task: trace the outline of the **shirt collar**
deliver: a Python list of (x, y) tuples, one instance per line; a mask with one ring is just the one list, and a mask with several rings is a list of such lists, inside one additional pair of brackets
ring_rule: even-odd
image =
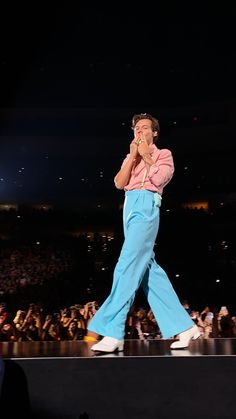
[(149, 145), (150, 153), (151, 154), (156, 153), (154, 152), (158, 151), (158, 149), (154, 143), (153, 143)]

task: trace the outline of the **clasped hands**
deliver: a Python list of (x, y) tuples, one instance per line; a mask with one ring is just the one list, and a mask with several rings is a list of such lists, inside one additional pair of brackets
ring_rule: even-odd
[(143, 138), (134, 138), (134, 139), (131, 144), (131, 148), (135, 143), (135, 150), (133, 147), (133, 151), (136, 151), (135, 155), (139, 154), (142, 158), (143, 155), (151, 153), (150, 152), (149, 147), (147, 141)]
[(142, 139), (138, 139), (140, 140), (134, 140), (133, 142), (138, 146), (145, 141)]

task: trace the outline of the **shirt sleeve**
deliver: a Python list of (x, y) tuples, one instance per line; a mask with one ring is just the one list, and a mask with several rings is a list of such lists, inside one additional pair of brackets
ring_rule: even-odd
[[(127, 154), (125, 158), (124, 158), (120, 168), (119, 170), (121, 170), (124, 166), (128, 159), (130, 155), (131, 154)], [(118, 173), (117, 173), (114, 178), (114, 182), (116, 183), (116, 177)]]
[(148, 177), (151, 183), (153, 183), (156, 187), (165, 186), (171, 179), (173, 175), (174, 171), (174, 164), (172, 155), (171, 151), (167, 149), (163, 149), (160, 153), (156, 162), (151, 166), (147, 177)]
[(123, 168), (127, 161), (130, 155), (131, 154), (127, 154), (123, 161), (121, 165), (121, 170)]

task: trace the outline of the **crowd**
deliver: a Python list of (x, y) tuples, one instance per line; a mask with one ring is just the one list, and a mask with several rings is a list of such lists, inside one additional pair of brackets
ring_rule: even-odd
[[(30, 303), (26, 310), (18, 308), (15, 313), (8, 312), (7, 306), (4, 302), (0, 303), (0, 341), (4, 342), (11, 341), (52, 341), (75, 340), (82, 340), (86, 333), (89, 322), (99, 307), (98, 301), (92, 301), (85, 304), (75, 304), (69, 307), (62, 307), (57, 313), (47, 313), (42, 305)], [(212, 312), (209, 307), (205, 307), (202, 311), (191, 310), (187, 303), (183, 301), (183, 305), (199, 328), (202, 339), (213, 338), (236, 337), (236, 317), (231, 315), (226, 306), (222, 306), (218, 311)], [(163, 339), (157, 323), (151, 310), (141, 307), (136, 307), (132, 304), (126, 323), (126, 334), (125, 339), (138, 339), (142, 340), (159, 339)]]
[(40, 242), (36, 242), (35, 246), (25, 245), (21, 246), (17, 249), (14, 247), (8, 247), (1, 249), (0, 254), (0, 295), (9, 294), (13, 294), (25, 289), (30, 285), (32, 286), (43, 285), (44, 283), (54, 279), (61, 273), (68, 271), (71, 267), (72, 261), (70, 253), (51, 245), (44, 246), (40, 246)]
[[(90, 242), (86, 237), (82, 237), (76, 244), (76, 250), (72, 247), (63, 245), (35, 242), (33, 246), (29, 244), (19, 245), (2, 245), (0, 251), (0, 341), (43, 341), (82, 340), (87, 332), (89, 322), (101, 304), (105, 295), (103, 290), (109, 288), (111, 274), (106, 266), (108, 258), (113, 267), (115, 257), (112, 252), (107, 251), (113, 247), (107, 237)], [(203, 308), (190, 307), (187, 301), (182, 301), (183, 305), (199, 328), (202, 339), (213, 338), (236, 337), (236, 318), (233, 308), (208, 306)], [(163, 339), (159, 327), (150, 308), (135, 299), (127, 318), (125, 339)], [(90, 273), (88, 271), (96, 268), (96, 281), (89, 285), (88, 281)], [(75, 268), (75, 260), (80, 263)]]

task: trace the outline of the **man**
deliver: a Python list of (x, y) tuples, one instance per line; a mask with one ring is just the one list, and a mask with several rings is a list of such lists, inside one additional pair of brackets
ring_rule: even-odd
[(171, 344), (172, 349), (188, 347), (190, 340), (201, 336), (198, 329), (180, 302), (165, 272), (155, 261), (155, 255), (153, 250), (159, 226), (160, 210), (163, 191), (174, 175), (174, 165), (171, 150), (157, 148), (154, 142), (159, 138), (160, 128), (158, 120), (151, 115), (145, 114), (133, 115), (132, 126), (134, 137), (130, 145), (130, 151), (124, 160), (114, 180), (116, 188), (125, 190), (125, 199), (123, 213), (124, 234), (125, 238), (119, 258), (115, 268), (111, 293), (99, 309), (89, 324), (89, 330), (85, 340), (89, 341), (96, 340), (99, 335), (105, 337), (91, 347), (92, 351), (112, 352), (116, 350), (122, 351), (124, 346), (125, 325), (128, 312), (134, 300), (137, 289), (141, 284), (164, 339), (178, 335), (179, 340)]

